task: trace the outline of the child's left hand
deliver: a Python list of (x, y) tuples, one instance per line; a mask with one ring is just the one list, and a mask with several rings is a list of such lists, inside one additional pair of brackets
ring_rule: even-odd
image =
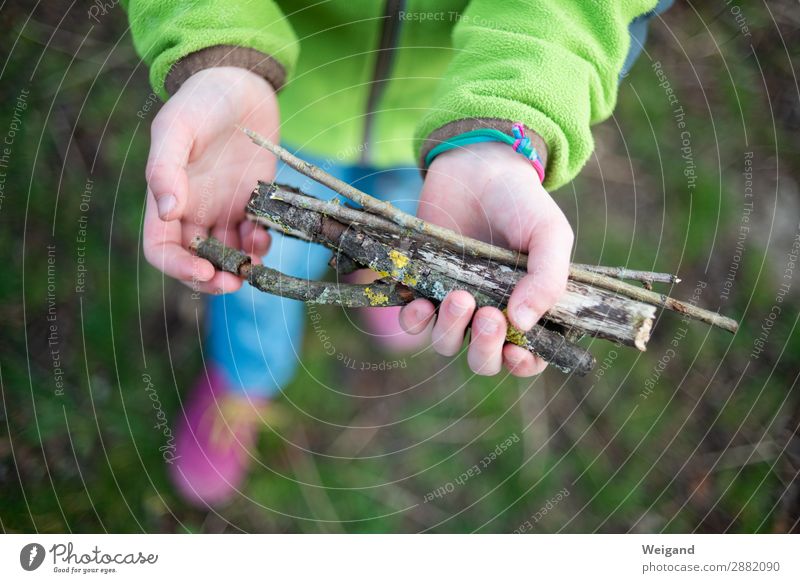
[[(528, 274), (518, 283), (509, 300), (508, 312), (511, 323), (527, 332), (564, 292), (568, 275), (573, 237), (571, 226), (558, 206), (541, 184), (535, 171), (528, 161), (504, 143), (480, 143), (438, 155), (429, 168), (421, 194), (418, 216), (425, 220), (448, 228), (467, 236), (529, 253)], [(417, 299), (403, 309), (400, 316), (402, 327), (411, 334), (422, 332), (435, 316), (436, 320), (432, 333), (432, 347), (443, 356), (454, 356), (461, 348), (467, 327), (472, 321), (472, 332), (468, 352), (468, 364), (475, 373), (488, 376), (499, 373), (503, 365), (515, 376), (527, 377), (540, 373), (546, 366), (545, 362), (519, 346), (505, 342), (507, 323), (502, 311), (492, 307), (484, 307), (475, 311), (475, 300), (467, 291), (450, 292), (442, 303), (436, 317), (433, 303), (424, 299)]]

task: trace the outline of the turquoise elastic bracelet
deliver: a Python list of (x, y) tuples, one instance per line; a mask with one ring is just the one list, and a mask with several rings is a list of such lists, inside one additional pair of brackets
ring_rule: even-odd
[(439, 144), (430, 150), (425, 159), (425, 164), (427, 168), (440, 153), (477, 143), (490, 142), (499, 142), (508, 144), (517, 152), (526, 157), (531, 163), (537, 173), (541, 182), (544, 182), (544, 166), (538, 153), (525, 133), (525, 129), (522, 123), (514, 123), (512, 127), (513, 137), (498, 130), (489, 128), (473, 130), (453, 137)]

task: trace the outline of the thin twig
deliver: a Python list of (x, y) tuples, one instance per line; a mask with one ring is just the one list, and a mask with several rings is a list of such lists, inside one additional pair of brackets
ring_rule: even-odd
[(522, 259), (520, 253), (500, 248), (478, 240), (462, 236), (448, 229), (430, 223), (398, 209), (389, 203), (377, 199), (359, 190), (310, 163), (299, 158), (290, 152), (247, 128), (241, 128), (254, 143), (268, 150), (290, 167), (319, 183), (324, 185), (375, 214), (386, 218), (398, 225), (424, 235), (429, 235), (443, 242), (453, 245), (469, 254), (512, 265), (527, 265), (526, 261)]
[(651, 283), (662, 283), (673, 284), (680, 283), (681, 279), (672, 274), (629, 269), (624, 267), (613, 267), (596, 265), (572, 263), (573, 267), (583, 270), (608, 276), (617, 279), (638, 281), (646, 284)]
[(233, 274), (245, 279), (255, 288), (268, 293), (313, 304), (326, 305), (336, 305), (348, 308), (402, 306), (422, 296), (410, 288), (398, 283), (376, 282), (369, 284), (332, 283), (302, 279), (287, 275), (265, 266), (252, 264), (248, 255), (243, 252), (226, 246), (215, 238), (202, 239), (198, 237), (190, 244), (190, 249), (199, 256), (211, 262), (216, 268)]

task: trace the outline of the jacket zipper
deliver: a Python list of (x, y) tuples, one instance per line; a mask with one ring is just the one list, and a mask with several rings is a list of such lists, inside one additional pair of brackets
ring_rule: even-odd
[(374, 120), (379, 101), (382, 96), (388, 81), (387, 77), (392, 67), (399, 37), (400, 25), (400, 15), (405, 6), (405, 0), (385, 0), (383, 22), (373, 76), (367, 101), (361, 153), (359, 162), (363, 166), (367, 166), (369, 159), (369, 147), (374, 129)]

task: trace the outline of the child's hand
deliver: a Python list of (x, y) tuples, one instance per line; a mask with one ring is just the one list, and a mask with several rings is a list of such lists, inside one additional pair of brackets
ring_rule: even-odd
[[(573, 239), (572, 229), (562, 212), (540, 183), (537, 174), (528, 161), (504, 143), (481, 143), (441, 154), (431, 163), (422, 191), (418, 215), (422, 218), (468, 236), (529, 253), (528, 274), (518, 283), (509, 300), (508, 311), (510, 322), (526, 332), (552, 306), (565, 290)], [(460, 350), (468, 323), (472, 322), (471, 340), (468, 351), (468, 363), (474, 372), (483, 375), (496, 375), (504, 364), (515, 376), (529, 376), (540, 373), (546, 366), (545, 362), (519, 346), (505, 343), (507, 324), (501, 311), (489, 306), (475, 311), (475, 301), (467, 291), (456, 291), (449, 294), (441, 304), (432, 335), (433, 348), (442, 355), (453, 356)], [(417, 299), (401, 311), (401, 324), (410, 333), (422, 332), (434, 316), (434, 307), (429, 300)]]
[(267, 180), (275, 175), (274, 159), (252, 145), (250, 141), (236, 126), (246, 126), (278, 142), (279, 113), (275, 93), (269, 82), (247, 70), (234, 67), (220, 67), (200, 71), (189, 78), (159, 112), (151, 126), (151, 146), (146, 172), (148, 188), (143, 241), (145, 257), (153, 266), (202, 292), (216, 293), (237, 291), (242, 283), (235, 275), (215, 271), (211, 263), (190, 254), (186, 247), (194, 237), (212, 235), (232, 247), (243, 249), (257, 257), (266, 254), (270, 240), (266, 232), (245, 219), (244, 209), (257, 179)]

